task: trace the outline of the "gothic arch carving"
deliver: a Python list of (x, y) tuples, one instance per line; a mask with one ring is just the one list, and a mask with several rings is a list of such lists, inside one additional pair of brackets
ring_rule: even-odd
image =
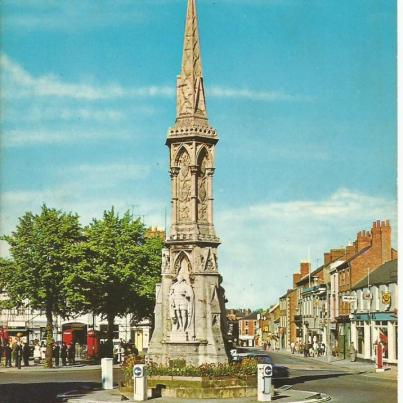
[(190, 259), (187, 253), (183, 251), (181, 251), (177, 256), (175, 260), (175, 266), (174, 264), (175, 270), (175, 271), (176, 276), (180, 270), (186, 270), (190, 276), (191, 272), (192, 274), (192, 267)]
[(183, 143), (179, 145), (173, 157), (174, 165), (178, 167), (180, 163), (180, 160), (185, 152), (189, 158), (189, 164), (192, 165), (192, 159), (191, 155), (192, 155), (190, 148), (185, 143), (184, 145)]
[(208, 151), (203, 147), (199, 153), (198, 158), (198, 173), (197, 177), (198, 197), (198, 209), (197, 207), (198, 221), (201, 222), (208, 222), (208, 200), (209, 196), (208, 181), (208, 172), (207, 172), (209, 165)]
[(203, 158), (207, 158), (207, 162), (208, 162), (207, 166), (208, 168), (212, 167), (212, 157), (210, 151), (206, 146), (207, 145), (201, 145), (198, 150), (197, 153), (196, 158), (197, 164), (199, 167), (201, 163), (203, 159)]

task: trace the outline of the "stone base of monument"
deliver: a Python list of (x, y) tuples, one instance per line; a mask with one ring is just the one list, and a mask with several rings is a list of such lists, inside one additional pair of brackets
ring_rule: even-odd
[(169, 341), (161, 342), (159, 351), (152, 354), (147, 355), (148, 359), (157, 364), (170, 365), (170, 361), (185, 361), (187, 365), (191, 365), (198, 366), (204, 363), (228, 363), (228, 357), (224, 348), (220, 349), (220, 347), (209, 345), (207, 341), (202, 341)]
[[(252, 397), (257, 396), (257, 391), (256, 387), (257, 381), (256, 376), (232, 377), (219, 377), (215, 378), (209, 377), (166, 376), (152, 376), (148, 378), (149, 397), (154, 397), (177, 398), (188, 399), (192, 398), (199, 399), (218, 399)], [(121, 389), (121, 393), (125, 395), (130, 395), (133, 390), (133, 386), (129, 385)]]

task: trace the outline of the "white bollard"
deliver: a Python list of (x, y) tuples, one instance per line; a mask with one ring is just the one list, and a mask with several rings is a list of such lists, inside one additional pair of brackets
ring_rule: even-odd
[(105, 389), (113, 389), (113, 358), (103, 358), (101, 359), (102, 379), (102, 388)]
[(133, 368), (134, 390), (133, 400), (136, 401), (146, 401), (147, 399), (147, 379), (146, 366), (143, 364), (136, 364)]
[(271, 382), (272, 378), (272, 364), (258, 364), (257, 376), (258, 380), (257, 391), (257, 401), (272, 401), (272, 386)]

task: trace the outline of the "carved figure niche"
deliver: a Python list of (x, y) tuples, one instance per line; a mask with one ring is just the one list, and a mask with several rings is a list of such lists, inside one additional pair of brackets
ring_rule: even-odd
[(207, 176), (208, 156), (205, 150), (203, 150), (200, 156), (199, 160), (198, 183), (198, 222), (208, 222), (208, 195)]
[(183, 333), (190, 329), (190, 328), (193, 323), (194, 301), (194, 294), (190, 279), (190, 263), (188, 259), (184, 254), (178, 260), (176, 264), (178, 271), (176, 281), (174, 281), (170, 288), (169, 298), (170, 306), (170, 314), (173, 331)]
[(179, 172), (177, 180), (177, 216), (179, 222), (189, 221), (191, 218), (191, 177), (190, 162), (190, 158), (187, 152), (184, 149), (179, 156), (177, 161), (179, 169)]

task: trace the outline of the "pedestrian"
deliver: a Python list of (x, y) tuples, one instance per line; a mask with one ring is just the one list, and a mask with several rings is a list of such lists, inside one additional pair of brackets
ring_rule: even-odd
[(24, 342), (22, 348), (22, 356), (24, 364), (25, 367), (29, 366), (29, 360), (30, 350), (27, 342)]
[(45, 343), (42, 341), (40, 349), (41, 353), (41, 361), (44, 362), (46, 358), (46, 351), (47, 349)]
[(59, 366), (60, 351), (60, 347), (58, 343), (56, 342), (53, 347), (53, 355), (55, 362), (55, 366)]
[(356, 360), (356, 350), (354, 346), (354, 344), (355, 343), (351, 342), (350, 349), (350, 360), (351, 362), (355, 362)]
[(313, 356), (316, 357), (319, 355), (318, 352), (319, 346), (317, 342), (315, 341), (313, 344)]
[[(268, 352), (269, 350), (270, 352), (271, 345), (270, 340), (267, 345)], [(295, 348), (295, 347), (294, 346), (294, 348)]]
[(76, 359), (80, 359), (81, 358), (81, 354), (82, 350), (81, 344), (80, 344), (77, 342), (76, 341), (74, 349), (75, 353), (75, 357)]
[(65, 366), (67, 365), (67, 360), (66, 362), (67, 356), (67, 347), (65, 343), (63, 341), (61, 349), (61, 355), (62, 365)]
[(74, 361), (74, 352), (72, 344), (68, 344), (67, 347), (67, 357), (68, 363), (69, 365), (73, 365)]
[(36, 342), (35, 346), (34, 347), (34, 363), (35, 365), (39, 365), (41, 360), (41, 351), (39, 343), (40, 342)]
[(295, 352), (295, 344), (293, 341), (291, 344), (291, 353), (294, 354)]
[(5, 366), (8, 367), (12, 367), (11, 360), (12, 362), (12, 353), (11, 342), (9, 343), (7, 343), (5, 347)]
[(14, 357), (15, 363), (15, 367), (19, 369), (21, 369), (22, 350), (22, 347), (20, 339), (19, 338), (14, 342), (13, 347)]

